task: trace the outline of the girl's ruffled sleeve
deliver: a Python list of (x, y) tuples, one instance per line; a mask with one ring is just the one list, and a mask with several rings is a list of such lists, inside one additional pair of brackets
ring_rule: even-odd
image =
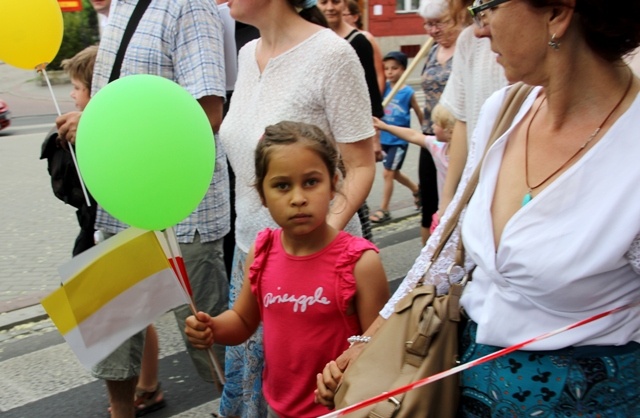
[(346, 312), (350, 302), (356, 294), (356, 282), (354, 274), (355, 265), (365, 251), (372, 250), (379, 254), (379, 249), (372, 243), (364, 238), (356, 237), (351, 237), (351, 239), (338, 259), (336, 267), (338, 280), (337, 289), (338, 302), (342, 312)]
[(249, 281), (250, 279), (252, 293), (258, 295), (259, 293), (258, 285), (261, 271), (263, 271), (263, 267), (268, 255), (269, 249), (272, 243), (275, 231), (269, 228), (266, 228), (258, 233), (257, 237), (254, 244), (254, 260), (249, 269)]

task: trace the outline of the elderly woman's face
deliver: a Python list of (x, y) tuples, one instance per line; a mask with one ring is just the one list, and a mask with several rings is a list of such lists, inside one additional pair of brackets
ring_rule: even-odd
[(448, 47), (454, 44), (457, 37), (461, 30), (460, 26), (456, 25), (454, 27), (452, 20), (446, 15), (444, 15), (436, 19), (429, 19), (431, 18), (424, 19), (424, 27), (428, 35), (429, 35), (433, 38), (435, 42), (445, 47)]

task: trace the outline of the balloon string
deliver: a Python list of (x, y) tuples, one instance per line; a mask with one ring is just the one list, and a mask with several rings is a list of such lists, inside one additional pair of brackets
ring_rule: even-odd
[(537, 342), (555, 335), (584, 325), (615, 313), (640, 305), (640, 301), (636, 301), (608, 311), (600, 313), (588, 318), (533, 338), (506, 348), (502, 349), (479, 358), (409, 384), (346, 407), (321, 416), (320, 418), (334, 418), (341, 417), (353, 412), (374, 404), (391, 398), (395, 396), (426, 385), (492, 360), (512, 352), (519, 350), (532, 343)]
[[(76, 156), (75, 151), (73, 146), (69, 145), (68, 149), (69, 149), (71, 154), (74, 165), (79, 178), (81, 187), (87, 206), (92, 207), (87, 190), (78, 165)], [(62, 114), (53, 90), (48, 76), (45, 68), (45, 64), (43, 64), (39, 66), (38, 65), (37, 70), (42, 72), (53, 100), (58, 116)]]
[(59, 116), (61, 115), (61, 111), (58, 103), (53, 90), (44, 65), (41, 66), (37, 68), (39, 69), (37, 70), (41, 71), (44, 77), (56, 108), (57, 114)]

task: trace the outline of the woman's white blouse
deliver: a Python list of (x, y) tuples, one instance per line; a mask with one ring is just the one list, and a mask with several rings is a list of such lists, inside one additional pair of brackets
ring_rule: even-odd
[[(467, 269), (476, 265), (472, 281), (467, 285), (461, 302), (471, 318), (478, 323), (477, 342), (497, 346), (509, 346), (628, 303), (640, 300), (640, 139), (640, 99), (636, 98), (633, 104), (592, 148), (510, 219), (505, 226), (498, 249), (494, 245), (492, 221), (490, 209), (505, 146), (513, 128), (529, 110), (540, 89), (535, 89), (524, 104), (511, 127), (489, 150), (483, 163), (478, 187), (465, 212), (462, 224), (462, 235), (467, 255)], [(640, 307), (635, 307), (528, 346), (532, 350), (551, 350), (573, 345), (620, 345), (632, 341), (640, 342)], [(473, 138), (472, 153), (463, 179), (465, 186), (469, 175), (482, 153), (506, 91), (502, 89), (494, 94), (484, 106)], [(435, 282), (442, 288), (442, 277), (434, 272)], [(455, 202), (459, 201), (463, 185), (457, 190)]]
[[(238, 60), (239, 72), (229, 111), (222, 124), (220, 131), (220, 139), (236, 176), (235, 196), (235, 207), (237, 215), (235, 226), (236, 245), (244, 252), (248, 252), (259, 231), (267, 227), (277, 227), (268, 211), (263, 205), (255, 188), (254, 152), (266, 126), (285, 120), (304, 122), (316, 125), (338, 143), (352, 143), (372, 137), (375, 133), (370, 112), (370, 101), (362, 67), (353, 48), (330, 29), (322, 29), (299, 44), (270, 60), (261, 72), (256, 60), (256, 50), (259, 40), (252, 40), (241, 49)], [(344, 230), (357, 235), (361, 234), (359, 219), (355, 215)]]

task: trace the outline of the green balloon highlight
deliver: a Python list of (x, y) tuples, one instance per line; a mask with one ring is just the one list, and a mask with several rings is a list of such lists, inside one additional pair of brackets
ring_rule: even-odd
[(203, 198), (212, 180), (215, 161), (215, 143), (211, 125), (202, 107), (189, 93), (176, 83), (158, 76), (146, 75), (132, 75), (117, 80), (102, 88), (89, 102), (80, 119), (76, 141), (76, 151), (81, 174), (89, 190), (98, 203), (110, 214), (126, 224), (147, 230), (161, 230), (179, 223), (192, 213)]

